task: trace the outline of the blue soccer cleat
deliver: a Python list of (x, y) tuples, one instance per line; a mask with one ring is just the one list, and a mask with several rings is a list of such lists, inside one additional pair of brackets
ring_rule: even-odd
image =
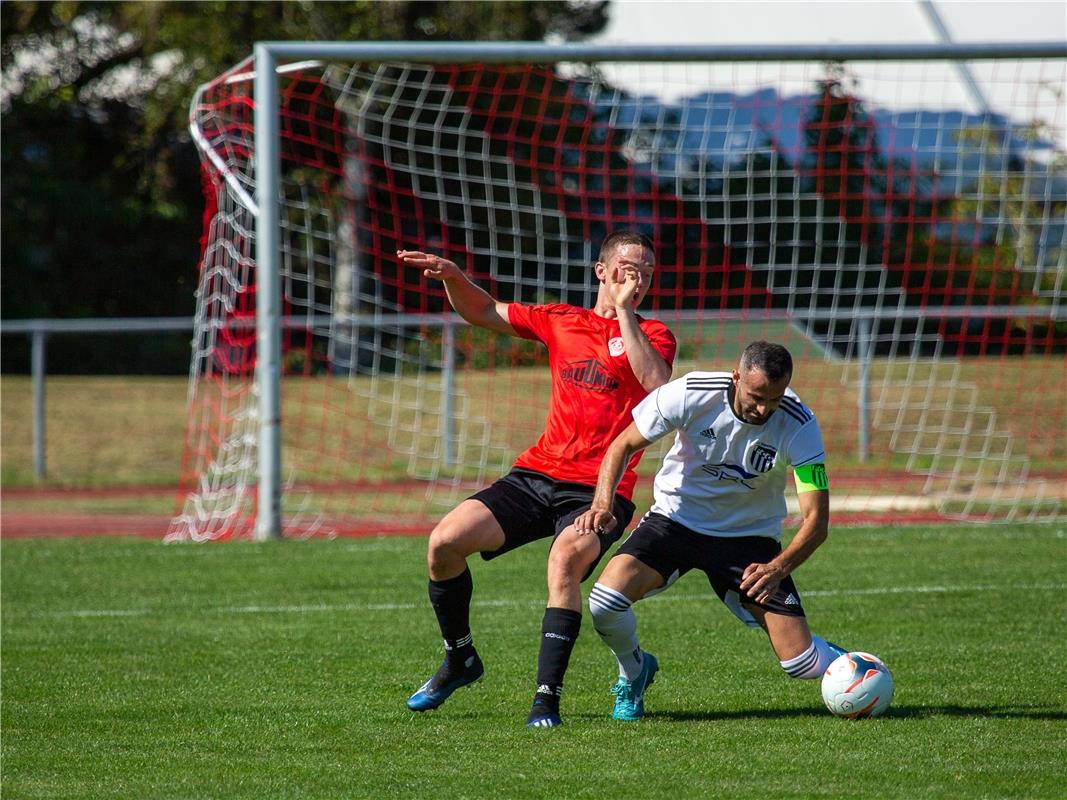
[(823, 640), (825, 643), (834, 654), (834, 659), (843, 655), (848, 652), (846, 649), (832, 642), (825, 640)]
[(643, 699), (647, 689), (654, 681), (654, 677), (659, 668), (657, 659), (649, 653), (644, 653), (642, 670), (640, 674), (634, 681), (630, 682), (621, 677), (611, 691), (616, 695), (616, 701), (612, 715), (614, 719), (626, 721), (635, 721), (641, 719), (645, 714)]
[(458, 672), (445, 661), (434, 675), (407, 699), (407, 707), (414, 711), (425, 711), (435, 709), (444, 703), (457, 689), (480, 680), (484, 674), (484, 666), (476, 653), (469, 657)]

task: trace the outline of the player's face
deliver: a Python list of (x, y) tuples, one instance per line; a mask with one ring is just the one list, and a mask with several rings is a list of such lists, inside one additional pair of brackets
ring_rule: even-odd
[(623, 275), (630, 276), (637, 280), (638, 286), (633, 298), (633, 304), (635, 308), (642, 302), (650, 287), (655, 268), (655, 260), (651, 251), (639, 244), (630, 243), (617, 246), (610, 253), (606, 261), (600, 263), (597, 267), (603, 267), (603, 279), (612, 280), (614, 275), (620, 276), (615, 280), (621, 280)]
[(750, 369), (743, 373), (738, 370), (733, 371), (734, 391), (733, 410), (736, 415), (745, 422), (751, 424), (763, 424), (779, 406), (789, 385), (791, 376), (787, 376), (777, 382), (772, 382), (761, 369)]

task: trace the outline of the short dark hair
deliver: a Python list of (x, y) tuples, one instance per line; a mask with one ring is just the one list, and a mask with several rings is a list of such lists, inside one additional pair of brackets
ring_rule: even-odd
[(652, 241), (649, 237), (637, 231), (631, 230), (620, 230), (612, 233), (605, 238), (601, 246), (598, 260), (604, 262), (613, 250), (622, 245), (636, 244), (648, 249), (654, 256), (655, 252)]
[(758, 340), (749, 344), (742, 353), (740, 365), (742, 373), (756, 368), (764, 373), (770, 381), (777, 382), (792, 375), (793, 365), (791, 354), (784, 346), (762, 340)]

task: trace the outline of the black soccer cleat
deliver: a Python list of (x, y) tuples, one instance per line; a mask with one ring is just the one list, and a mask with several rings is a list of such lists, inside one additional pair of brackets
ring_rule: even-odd
[(563, 723), (557, 708), (553, 708), (550, 704), (540, 699), (535, 699), (531, 710), (526, 722), (526, 727), (531, 728), (549, 728), (561, 726)]

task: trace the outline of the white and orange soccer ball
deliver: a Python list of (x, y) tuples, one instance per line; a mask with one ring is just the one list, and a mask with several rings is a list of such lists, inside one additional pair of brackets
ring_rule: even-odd
[(859, 651), (842, 654), (829, 665), (821, 680), (821, 691), (825, 705), (835, 716), (852, 719), (874, 717), (883, 714), (891, 703), (894, 692), (894, 683), (891, 673), (883, 661), (874, 655)]

